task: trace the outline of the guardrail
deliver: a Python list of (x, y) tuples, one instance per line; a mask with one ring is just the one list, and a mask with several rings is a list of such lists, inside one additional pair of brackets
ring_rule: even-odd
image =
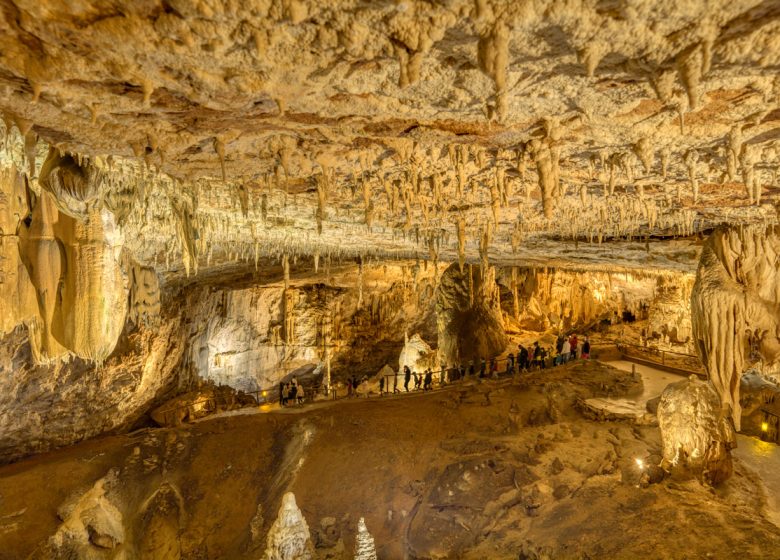
[(669, 350), (665, 350), (628, 343), (616, 343), (619, 352), (629, 358), (633, 357), (658, 364), (665, 367), (685, 371), (699, 375), (705, 375), (705, 369), (698, 356)]

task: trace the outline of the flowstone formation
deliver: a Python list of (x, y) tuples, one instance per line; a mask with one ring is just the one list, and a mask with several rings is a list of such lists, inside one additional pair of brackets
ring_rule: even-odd
[(438, 329), (438, 346), (439, 360), (441, 364), (464, 364), (470, 360), (477, 362), (481, 358), (490, 358), (502, 352), (508, 343), (504, 328), (499, 289), (495, 281), (495, 268), (469, 265), (462, 272), (457, 264), (452, 264), (443, 272), (436, 294), (435, 304)]
[(662, 466), (668, 470), (690, 472), (710, 484), (717, 485), (731, 476), (733, 469), (730, 450), (736, 446), (734, 429), (727, 411), (722, 408), (719, 396), (711, 384), (692, 376), (687, 380), (671, 384), (662, 392), (657, 414), (663, 445), (663, 459)]
[(765, 373), (777, 372), (780, 356), (780, 230), (777, 226), (723, 227), (714, 232), (705, 244), (692, 293), (692, 327), (698, 350), (713, 385), (719, 394), (723, 408), (733, 421), (736, 429), (740, 430), (741, 410), (739, 393), (741, 375), (751, 366), (756, 366)]

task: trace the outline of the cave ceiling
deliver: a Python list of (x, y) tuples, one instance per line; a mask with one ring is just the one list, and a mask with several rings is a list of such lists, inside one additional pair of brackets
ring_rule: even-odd
[(780, 1), (649, 1), (332, 1), (273, 0), (256, 2), (188, 0), (119, 2), (3, 1), (0, 40), (0, 105), (7, 133), (1, 157), (25, 172), (33, 192), (50, 148), (96, 170), (101, 203), (118, 215), (126, 247), (135, 259), (169, 278), (244, 268), (288, 254), (311, 266), (312, 259), (369, 257), (526, 264), (694, 270), (700, 249), (699, 235), (722, 223), (768, 223), (776, 221), (780, 132)]

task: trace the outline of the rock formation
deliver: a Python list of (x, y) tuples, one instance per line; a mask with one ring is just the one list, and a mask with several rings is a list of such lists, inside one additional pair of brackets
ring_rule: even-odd
[(777, 258), (780, 247), (780, 231), (775, 227), (752, 227), (720, 228), (711, 235), (704, 247), (692, 294), (692, 325), (698, 351), (707, 369), (710, 380), (720, 396), (723, 407), (733, 420), (736, 430), (740, 429), (741, 415), (739, 393), (741, 375), (752, 364), (759, 363), (767, 371), (774, 371), (780, 359), (780, 310), (780, 262)]
[(495, 269), (469, 265), (461, 274), (458, 264), (454, 263), (443, 273), (436, 291), (436, 311), (438, 330), (438, 353), (441, 364), (464, 364), (471, 359), (476, 362), (481, 358), (490, 358), (502, 352), (507, 344), (500, 302), (500, 294), (495, 279)]
[(722, 408), (720, 397), (710, 382), (698, 380), (694, 375), (689, 380), (673, 383), (662, 392), (657, 414), (663, 445), (663, 467), (673, 471), (678, 470), (690, 472), (710, 484), (719, 484), (732, 475), (732, 460), (730, 450), (736, 445), (733, 425), (728, 412)]
[(310, 560), (313, 556), (313, 550), (308, 525), (296, 503), (294, 493), (288, 492), (283, 496), (277, 519), (271, 527), (267, 539), (267, 546), (263, 556), (263, 560)]
[(374, 542), (374, 539), (368, 531), (364, 518), (361, 517), (358, 523), (358, 530), (355, 542), (355, 551), (354, 560), (377, 560), (377, 555)]

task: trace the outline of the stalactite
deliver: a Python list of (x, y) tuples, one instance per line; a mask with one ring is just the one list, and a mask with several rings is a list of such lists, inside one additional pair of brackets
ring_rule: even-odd
[(466, 257), (466, 226), (464, 216), (459, 215), (456, 222), (457, 238), (457, 251), (460, 270), (463, 273)]
[(664, 147), (661, 152), (660, 156), (661, 164), (662, 178), (666, 180), (668, 173), (668, 166), (671, 154), (669, 147)]
[(633, 147), (634, 152), (642, 164), (645, 174), (649, 174), (653, 164), (654, 154), (652, 145), (648, 137), (642, 137)]
[(737, 124), (730, 131), (728, 135), (727, 169), (729, 179), (732, 181), (736, 180), (737, 167), (742, 151), (743, 142), (742, 129), (741, 125)]
[[(478, 60), (481, 70), (493, 79), (495, 88), (495, 110), (499, 120), (503, 121), (506, 115), (507, 107), (507, 72), (509, 53), (509, 31), (503, 20), (497, 19), (492, 27), (485, 29), (480, 35), (478, 42)], [(481, 168), (485, 166), (480, 164)]]
[(686, 153), (684, 162), (688, 170), (690, 184), (692, 191), (694, 204), (698, 203), (699, 185), (697, 174), (697, 165), (699, 158), (698, 151), (691, 149)]
[(554, 210), (553, 196), (559, 191), (559, 168), (560, 148), (559, 143), (561, 132), (554, 119), (546, 119), (544, 125), (546, 134), (543, 140), (535, 139), (530, 142), (530, 150), (536, 163), (539, 185), (542, 197), (543, 214), (547, 218), (551, 218)]
[(223, 140), (219, 138), (214, 138), (214, 148), (215, 152), (218, 156), (222, 175), (222, 181), (225, 182), (226, 181), (225, 158), (225, 146)]
[(282, 265), (283, 273), (284, 289), (286, 292), (290, 287), (290, 267), (289, 258), (286, 252), (282, 256)]
[(743, 147), (740, 161), (742, 169), (743, 180), (750, 204), (760, 205), (761, 191), (760, 175), (755, 172), (755, 166), (760, 160), (757, 145), (745, 144)]
[(699, 88), (702, 75), (703, 59), (701, 46), (699, 45), (682, 53), (677, 60), (678, 74), (687, 94), (689, 109), (694, 110), (698, 109), (699, 97)]

